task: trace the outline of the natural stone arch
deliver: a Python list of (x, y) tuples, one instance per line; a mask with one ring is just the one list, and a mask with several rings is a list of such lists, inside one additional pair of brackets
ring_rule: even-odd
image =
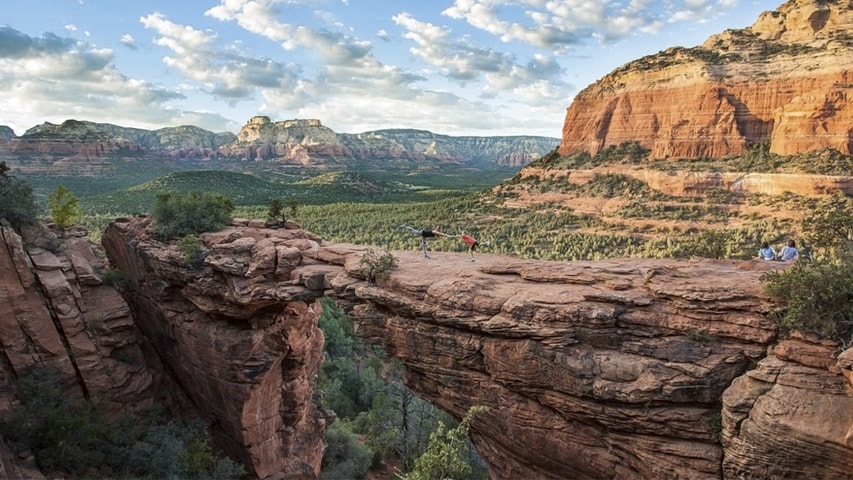
[[(850, 372), (850, 364), (832, 359), (832, 345), (791, 339), (776, 345), (776, 327), (765, 315), (771, 305), (760, 293), (760, 274), (783, 265), (774, 262), (628, 259), (593, 262), (547, 262), (484, 254), (471, 263), (463, 253), (438, 253), (428, 261), (418, 252), (394, 252), (401, 266), (381, 285), (367, 284), (357, 262), (366, 247), (329, 243), (299, 228), (268, 229), (260, 222), (237, 221), (232, 228), (201, 236), (209, 252), (203, 269), (188, 270), (174, 245), (157, 242), (146, 235), (147, 219), (120, 219), (107, 228), (103, 240), (111, 261), (136, 278), (128, 301), (138, 322), (160, 324), (152, 341), (187, 355), (204, 345), (212, 346), (196, 365), (209, 371), (183, 380), (195, 402), (222, 414), (221, 422), (231, 422), (232, 443), (260, 476), (318, 474), (322, 451), (322, 414), (311, 402), (313, 372), (319, 367), (322, 336), (316, 326), (320, 296), (332, 296), (358, 324), (357, 334), (403, 361), (407, 386), (460, 419), (472, 404), (490, 408), (472, 427), (471, 435), (495, 478), (720, 478), (792, 471), (832, 479), (853, 467), (849, 429), (853, 421), (853, 390), (840, 371)], [(801, 447), (793, 454), (767, 450), (781, 439)], [(832, 412), (832, 422), (822, 422), (820, 436), (811, 428), (826, 410)], [(823, 462), (805, 462), (802, 454), (823, 451)]]

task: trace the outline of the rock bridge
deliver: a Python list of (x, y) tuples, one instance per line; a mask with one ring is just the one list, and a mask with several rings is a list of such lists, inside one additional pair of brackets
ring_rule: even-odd
[(270, 230), (261, 223), (237, 219), (230, 228), (201, 236), (208, 254), (201, 268), (188, 268), (177, 245), (160, 243), (146, 233), (150, 218), (120, 218), (107, 228), (102, 240), (111, 263), (125, 273), (128, 283), (125, 295), (136, 322), (184, 396), (224, 432), (223, 443), (261, 478), (315, 478), (318, 474), (323, 451), (324, 414), (312, 399), (315, 375), (322, 361), (323, 335), (317, 327), (321, 296), (333, 297), (357, 323), (357, 334), (404, 362), (404, 383), (424, 398), (460, 419), (473, 404), (490, 408), (474, 422), (470, 435), (495, 479), (592, 479), (845, 478), (853, 468), (851, 350), (836, 356), (836, 345), (799, 338), (778, 339), (776, 327), (765, 315), (773, 305), (761, 294), (759, 276), (779, 264), (739, 261), (630, 259), (592, 262), (545, 262), (498, 255), (480, 255), (471, 263), (466, 254), (438, 252), (428, 261), (418, 252), (393, 252), (400, 264), (387, 281), (369, 285), (358, 262), (366, 247), (329, 243), (295, 225)]

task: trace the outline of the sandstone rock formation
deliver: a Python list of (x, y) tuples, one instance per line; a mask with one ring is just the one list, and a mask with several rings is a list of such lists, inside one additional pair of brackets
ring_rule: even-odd
[(217, 156), (217, 147), (235, 139), (231, 133), (212, 133), (194, 126), (171, 127), (152, 131), (84, 121), (68, 120), (59, 125), (47, 122), (29, 129), (22, 137), (11, 137), (0, 151), (0, 159), (25, 171), (37, 169), (45, 163), (53, 167), (53, 172), (64, 173), (61, 167), (67, 164), (79, 168), (89, 165), (97, 172), (97, 167), (110, 157), (132, 159), (143, 158), (152, 154), (166, 158), (204, 159)]
[(270, 160), (280, 163), (303, 166), (319, 166), (344, 165), (349, 161), (363, 162), (372, 161), (379, 164), (392, 165), (400, 160), (407, 161), (471, 164), (475, 166), (494, 165), (520, 167), (542, 156), (556, 147), (556, 139), (543, 137), (523, 136), (472, 137), (468, 136), (452, 137), (421, 130), (403, 129), (392, 129), (373, 131), (356, 134), (336, 133), (324, 126), (316, 119), (298, 119), (275, 122), (264, 116), (252, 117), (238, 134), (236, 141), (220, 148), (220, 152), (227, 156), (259, 161)]
[[(163, 364), (193, 404), (224, 434), (217, 442), (259, 478), (294, 479), (318, 478), (323, 449), (325, 417), (312, 400), (314, 380), (322, 360), (323, 336), (317, 325), (321, 309), (316, 300), (322, 293), (322, 273), (329, 268), (317, 266), (302, 252), (316, 248), (321, 239), (310, 233), (294, 229), (234, 228), (201, 237), (209, 250), (203, 269), (189, 269), (176, 245), (163, 244), (145, 233), (149, 218), (113, 222), (106, 230), (102, 240), (111, 262), (127, 274), (129, 284), (125, 294), (139, 328), (153, 346)], [(303, 273), (317, 269), (311, 276)]]
[(565, 155), (581, 151), (595, 153), (608, 146), (638, 140), (657, 159), (669, 158), (716, 157), (744, 153), (751, 145), (769, 142), (771, 153), (788, 155), (831, 147), (848, 156), (853, 150), (850, 126), (853, 120), (853, 110), (848, 108), (853, 82), (848, 66), (853, 60), (853, 44), (849, 41), (853, 26), (853, 11), (847, 3), (839, 0), (789, 0), (774, 11), (764, 13), (752, 26), (742, 30), (730, 30), (711, 37), (702, 46), (690, 48), (675, 47), (628, 63), (578, 93), (567, 111), (559, 153)]
[[(68, 394), (77, 397), (84, 396), (100, 400), (110, 414), (148, 408), (154, 400), (153, 377), (143, 361), (142, 339), (135, 328), (128, 306), (115, 288), (103, 282), (108, 271), (102, 252), (82, 236), (85, 232), (68, 231), (61, 234), (41, 228), (29, 228), (22, 236), (6, 225), (0, 227), (0, 349), (2, 356), (0, 363), (0, 417), (19, 405), (14, 388), (18, 380), (37, 367), (55, 367), (64, 373), (62, 382)], [(32, 478), (38, 471), (19, 465), (0, 452), (0, 476), (7, 478)]]
[(436, 252), (432, 261), (415, 252), (395, 252), (401, 266), (381, 285), (368, 284), (358, 261), (363, 247), (328, 243), (301, 229), (265, 229), (262, 222), (237, 221), (232, 228), (202, 236), (208, 254), (203, 269), (188, 269), (175, 246), (158, 242), (145, 233), (149, 219), (119, 219), (108, 228), (103, 239), (109, 257), (131, 278), (128, 299), (138, 323), (196, 404), (218, 418), (236, 450), (241, 444), (258, 477), (307, 478), (317, 474), (322, 451), (323, 415), (310, 400), (323, 337), (316, 328), (320, 295), (332, 295), (358, 322), (358, 333), (404, 363), (406, 385), (459, 419), (473, 404), (490, 407), (472, 426), (472, 437), (495, 479), (594, 479), (845, 478), (853, 466), (853, 393), (850, 349), (835, 359), (835, 346), (803, 338), (777, 339), (776, 327), (765, 315), (772, 306), (760, 292), (760, 274), (785, 265), (772, 262), (691, 260), (620, 260), (568, 263), (534, 261), (487, 254), (470, 263), (464, 254)]
[(818, 197), (842, 192), (847, 195), (853, 195), (853, 176), (818, 175), (773, 173), (663, 171), (643, 168), (603, 167), (584, 169), (562, 169), (546, 170), (529, 166), (519, 172), (519, 178), (532, 177), (565, 181), (571, 184), (585, 184), (597, 175), (618, 175), (632, 177), (645, 183), (657, 192), (678, 197), (689, 196), (702, 196), (714, 190), (722, 190), (742, 194), (758, 194), (775, 196), (794, 194), (806, 197)]

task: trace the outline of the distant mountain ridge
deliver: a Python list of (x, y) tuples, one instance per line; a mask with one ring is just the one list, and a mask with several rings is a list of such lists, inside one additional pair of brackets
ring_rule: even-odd
[(0, 159), (20, 171), (49, 171), (60, 174), (63, 167), (91, 167), (110, 158), (125, 158), (156, 157), (180, 161), (271, 162), (283, 165), (319, 168), (338, 168), (353, 164), (392, 162), (399, 166), (411, 166), (412, 162), (437, 163), (454, 163), (464, 166), (481, 167), (496, 166), (521, 167), (555, 149), (559, 143), (559, 138), (528, 136), (454, 137), (421, 130), (401, 129), (380, 130), (356, 134), (336, 133), (315, 119), (300, 119), (275, 122), (264, 116), (255, 116), (235, 135), (228, 132), (215, 133), (193, 126), (166, 127), (155, 131), (79, 120), (68, 120), (58, 125), (47, 122), (29, 129), (19, 138), (9, 127), (0, 126)]

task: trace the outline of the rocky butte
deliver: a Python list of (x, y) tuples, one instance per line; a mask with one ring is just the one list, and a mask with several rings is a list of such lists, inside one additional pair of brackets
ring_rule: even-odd
[(584, 151), (595, 153), (608, 146), (635, 140), (651, 151), (651, 159), (706, 157), (713, 158), (746, 152), (751, 145), (769, 142), (771, 153), (787, 155), (829, 148), (850, 156), (853, 113), (849, 107), (853, 87), (853, 76), (849, 67), (853, 62), (853, 11), (848, 2), (837, 0), (789, 0), (776, 10), (763, 13), (753, 25), (741, 30), (729, 30), (709, 38), (700, 46), (689, 48), (676, 47), (628, 63), (578, 93), (566, 114), (559, 153), (563, 155)]
[(272, 230), (257, 222), (236, 219), (232, 227), (201, 236), (208, 254), (201, 269), (186, 266), (176, 245), (158, 242), (147, 233), (150, 218), (120, 218), (107, 228), (103, 241), (109, 260), (126, 274), (130, 284), (124, 292), (137, 326), (194, 405), (218, 420), (232, 452), (239, 453), (259, 478), (311, 478), (319, 473), (325, 415), (312, 400), (313, 376), (319, 366), (322, 335), (317, 329), (321, 295), (332, 296), (358, 322), (358, 334), (404, 362), (406, 385), (459, 419), (474, 404), (490, 409), (473, 423), (472, 438), (489, 465), (491, 479), (594, 479), (847, 478), (853, 466), (853, 350), (837, 351), (837, 345), (800, 337), (781, 338), (766, 314), (772, 306), (760, 292), (760, 275), (781, 264), (744, 261), (626, 259), (596, 262), (547, 262), (484, 254), (473, 264), (462, 254), (438, 252), (430, 262), (415, 252), (394, 252), (401, 264), (383, 284), (369, 284), (358, 261), (365, 247), (329, 243), (295, 225)]

